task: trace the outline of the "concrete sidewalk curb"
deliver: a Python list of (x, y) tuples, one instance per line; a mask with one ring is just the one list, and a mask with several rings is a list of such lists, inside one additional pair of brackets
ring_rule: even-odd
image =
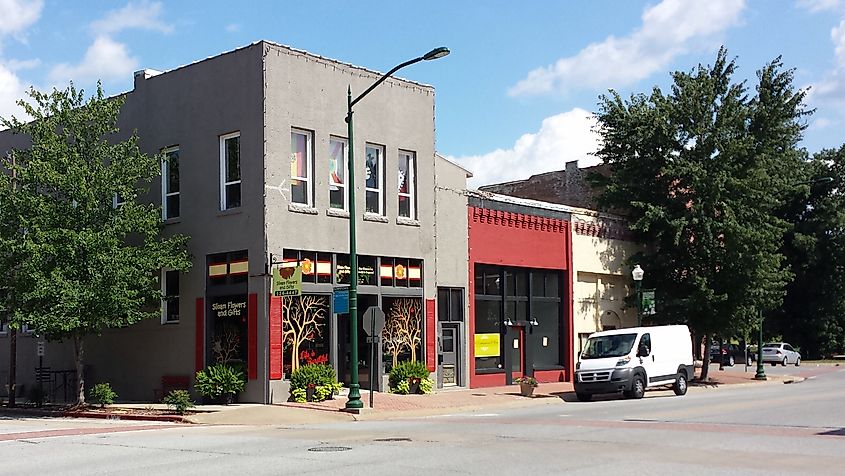
[(190, 424), (194, 423), (182, 416), (176, 415), (148, 415), (134, 414), (93, 412), (81, 411), (68, 411), (59, 413), (59, 416), (73, 418), (84, 418), (114, 420), (147, 421), (166, 422), (185, 423)]

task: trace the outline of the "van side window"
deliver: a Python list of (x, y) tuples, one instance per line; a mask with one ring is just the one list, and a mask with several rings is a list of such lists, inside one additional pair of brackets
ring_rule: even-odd
[(650, 338), (650, 334), (647, 333), (642, 335), (638, 348), (638, 355), (642, 354), (646, 356), (650, 354), (652, 349)]

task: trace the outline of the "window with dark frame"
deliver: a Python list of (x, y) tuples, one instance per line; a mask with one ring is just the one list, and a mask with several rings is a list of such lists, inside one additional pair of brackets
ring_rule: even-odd
[(163, 306), (163, 323), (175, 323), (179, 322), (180, 286), (179, 282), (180, 272), (173, 270), (166, 270), (163, 274), (164, 279), (163, 288), (164, 299)]
[(444, 322), (464, 322), (464, 288), (438, 287), (437, 301), (438, 309), (438, 320)]
[(179, 147), (172, 147), (163, 150), (164, 158), (162, 162), (162, 215), (165, 220), (180, 217), (180, 192)]
[(240, 133), (238, 132), (220, 136), (220, 160), (221, 182), (221, 210), (226, 210), (241, 207), (241, 179), (240, 156), (240, 149), (239, 145)]
[(291, 136), (290, 170), (291, 188), (291, 202), (308, 206), (313, 206), (312, 176), (313, 164), (313, 132), (299, 129), (292, 129)]

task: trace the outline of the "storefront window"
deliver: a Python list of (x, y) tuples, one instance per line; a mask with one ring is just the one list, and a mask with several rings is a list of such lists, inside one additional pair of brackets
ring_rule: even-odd
[(296, 297), (284, 297), (282, 302), (283, 314), (284, 358), (285, 366), (284, 371), (288, 375), (302, 365), (316, 363), (329, 363), (329, 297), (324, 295), (308, 294)]
[(211, 357), (214, 363), (223, 363), (246, 369), (248, 360), (247, 347), (248, 326), (247, 317), (247, 295), (243, 294), (236, 295), (211, 297), (211, 315), (213, 326), (210, 345)]
[(381, 335), (384, 355), (383, 359), (386, 364), (387, 371), (399, 362), (406, 361), (423, 361), (422, 346), (422, 322), (423, 314), (421, 298), (410, 298), (406, 297), (390, 298), (384, 297), (382, 306), (385, 310), (385, 327)]
[(475, 305), (475, 334), (474, 338), (476, 370), (502, 370), (502, 347), (501, 336), (503, 319), (502, 318), (502, 301), (498, 299), (489, 300), (476, 298)]

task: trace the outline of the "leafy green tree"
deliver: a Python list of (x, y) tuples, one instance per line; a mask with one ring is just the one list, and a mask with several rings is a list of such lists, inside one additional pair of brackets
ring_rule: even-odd
[[(807, 165), (808, 181), (816, 183), (804, 185), (801, 190), (783, 209), (783, 217), (794, 224), (794, 229), (787, 234), (784, 252), (796, 279), (788, 286), (783, 308), (767, 317), (766, 323), (771, 334), (779, 334), (791, 343), (800, 347), (804, 357), (818, 357), (841, 353), (845, 348), (845, 145), (836, 150), (825, 150), (817, 153)], [(819, 182), (823, 178), (833, 178), (831, 182)]]
[[(13, 194), (10, 175), (0, 173), (0, 216), (5, 222), (0, 228), (4, 245), (10, 244), (17, 271), (7, 284), (14, 301), (11, 320), (15, 325), (26, 324), (48, 339), (69, 339), (74, 343), (78, 384), (78, 403), (85, 403), (85, 388), (83, 372), (85, 337), (100, 334), (104, 329), (125, 327), (147, 318), (156, 318), (162, 297), (158, 280), (161, 268), (187, 270), (190, 265), (185, 236), (162, 237), (161, 211), (158, 206), (137, 201), (148, 191), (143, 187), (160, 173), (160, 156), (151, 156), (140, 152), (135, 134), (122, 139), (116, 126), (123, 98), (105, 98), (99, 84), (95, 95), (88, 99), (71, 84), (68, 89), (46, 93), (30, 90), (31, 102), (18, 101), (33, 121), (24, 123), (14, 118), (2, 121), (13, 133), (26, 135), (31, 147), (15, 150), (17, 186)], [(115, 197), (119, 197), (123, 205), (115, 206)]]
[[(598, 123), (603, 142), (597, 156), (609, 165), (610, 175), (591, 179), (602, 188), (600, 204), (624, 211), (629, 217), (632, 231), (645, 250), (631, 260), (646, 268), (646, 285), (658, 289), (656, 323), (687, 323), (698, 337), (729, 333), (741, 335), (756, 325), (759, 310), (778, 307), (791, 273), (785, 268), (779, 246), (789, 224), (772, 213), (785, 200), (784, 192), (801, 167), (802, 153), (796, 147), (805, 126), (801, 118), (809, 113), (803, 106), (804, 92), (794, 90), (792, 70), (784, 70), (778, 58), (759, 71), (756, 93), (752, 96), (745, 83), (733, 81), (736, 65), (723, 47), (712, 66), (701, 65), (689, 72), (672, 72), (673, 83), (668, 94), (655, 87), (649, 95), (637, 94), (625, 100), (614, 91), (600, 97)], [(706, 378), (710, 352), (705, 352), (702, 378)]]

